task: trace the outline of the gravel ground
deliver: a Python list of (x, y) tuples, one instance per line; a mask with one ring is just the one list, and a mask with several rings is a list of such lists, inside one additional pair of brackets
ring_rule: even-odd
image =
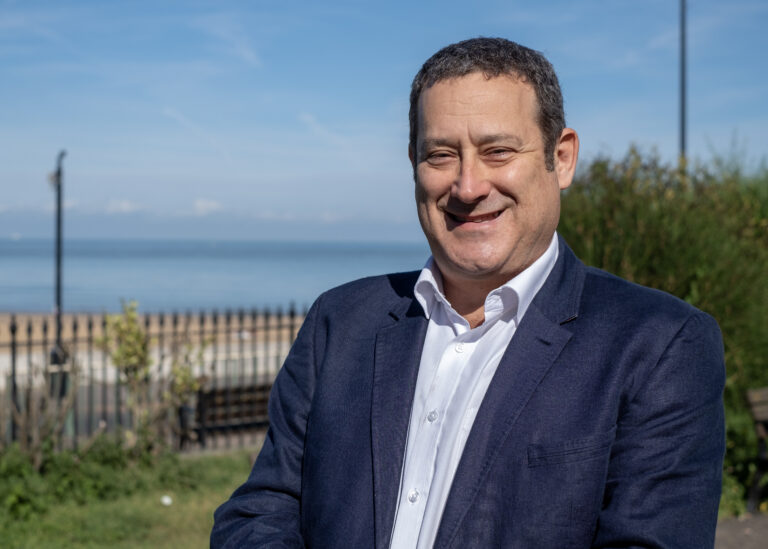
[(719, 521), (716, 534), (715, 549), (768, 549), (768, 515), (764, 514), (758, 514), (756, 515), (747, 515), (737, 518), (724, 519)]

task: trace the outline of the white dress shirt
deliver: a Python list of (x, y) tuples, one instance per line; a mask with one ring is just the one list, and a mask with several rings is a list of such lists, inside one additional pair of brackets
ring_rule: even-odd
[(503, 354), (530, 304), (551, 271), (558, 257), (558, 241), (556, 233), (545, 253), (530, 266), (510, 281), (489, 293), (484, 304), (484, 322), (473, 330), (444, 297), (441, 274), (431, 257), (416, 282), (414, 292), (429, 321), (420, 363), (410, 421), (404, 463), (401, 474), (398, 504), (392, 534), (391, 549), (432, 549), (452, 482), (473, 422)]

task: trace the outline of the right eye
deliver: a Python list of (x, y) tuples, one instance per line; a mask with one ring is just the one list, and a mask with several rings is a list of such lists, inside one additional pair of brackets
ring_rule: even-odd
[(427, 162), (433, 165), (441, 165), (445, 164), (449, 162), (453, 159), (454, 155), (447, 151), (435, 151), (429, 153), (426, 158)]

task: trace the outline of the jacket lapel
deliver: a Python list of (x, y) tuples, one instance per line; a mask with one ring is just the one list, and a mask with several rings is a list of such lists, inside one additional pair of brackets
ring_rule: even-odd
[(396, 510), (401, 470), (405, 451), (410, 414), (424, 339), (428, 323), (415, 299), (404, 299), (399, 309), (390, 313), (395, 322), (379, 331), (376, 337), (371, 420), (375, 531), (375, 548), (382, 549), (388, 548)]
[(449, 546), (495, 459), (527, 402), (571, 337), (571, 332), (561, 325), (576, 317), (584, 278), (584, 268), (561, 238), (558, 260), (546, 282), (535, 298), (507, 348), (485, 396), (468, 437), (464, 452), (457, 469), (443, 514), (434, 547), (440, 548)]

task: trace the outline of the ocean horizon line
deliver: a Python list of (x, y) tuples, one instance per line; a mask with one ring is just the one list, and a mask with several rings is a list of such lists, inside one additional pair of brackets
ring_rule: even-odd
[[(427, 242), (295, 241), (251, 240), (150, 239), (72, 239), (64, 242), (63, 267), (63, 310), (71, 312), (119, 312), (121, 300), (136, 300), (143, 311), (201, 310), (276, 307), (286, 307), (292, 302), (301, 307), (310, 304), (325, 290), (362, 277), (420, 269), (430, 255)], [(0, 311), (38, 313), (46, 313), (52, 310), (54, 280), (54, 241), (50, 239), (21, 239), (13, 241), (0, 239)]]

